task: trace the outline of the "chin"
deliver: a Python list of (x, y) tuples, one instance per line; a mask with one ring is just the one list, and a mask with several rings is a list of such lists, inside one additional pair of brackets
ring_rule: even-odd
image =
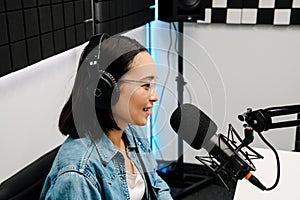
[(138, 126), (145, 126), (147, 123), (147, 119), (146, 121), (141, 121), (133, 123)]

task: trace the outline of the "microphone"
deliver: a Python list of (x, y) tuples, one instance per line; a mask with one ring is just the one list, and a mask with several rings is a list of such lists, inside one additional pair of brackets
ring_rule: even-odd
[[(209, 156), (196, 156), (195, 158), (214, 172), (214, 173), (221, 181), (225, 187), (229, 190), (228, 182), (240, 180), (244, 178), (262, 190), (266, 190), (266, 187), (249, 171), (256, 171), (255, 167), (251, 161), (249, 153), (244, 151), (244, 148), (246, 148), (256, 155), (251, 155), (257, 158), (264, 158), (242, 142), (240, 138), (232, 126), (229, 124), (229, 132), (234, 133), (242, 143), (240, 146), (236, 146), (236, 141), (230, 139), (222, 134), (216, 135), (217, 126), (207, 115), (192, 104), (183, 104), (172, 113), (170, 120), (170, 124), (173, 129), (178, 135), (181, 138), (189, 144), (193, 148), (197, 150), (203, 148), (207, 150)], [(247, 129), (244, 133), (251, 131)]]
[(217, 129), (217, 125), (204, 113), (195, 106), (191, 104), (183, 104), (174, 111), (171, 116), (170, 120), (170, 124), (172, 128), (178, 135), (181, 138), (185, 141), (192, 147), (197, 150), (201, 149), (204, 142), (205, 138), (211, 138), (216, 133)]

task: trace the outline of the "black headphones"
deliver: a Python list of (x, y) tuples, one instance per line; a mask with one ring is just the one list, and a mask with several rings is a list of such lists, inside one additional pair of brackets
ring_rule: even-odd
[(95, 103), (95, 105), (97, 108), (104, 109), (110, 108), (111, 105), (115, 105), (118, 102), (120, 94), (119, 89), (117, 83), (115, 79), (109, 72), (103, 71), (100, 70), (100, 72), (101, 76), (97, 86), (98, 87), (94, 89)]
[[(87, 64), (89, 77), (87, 77), (86, 86), (89, 98), (95, 98), (95, 107), (101, 109), (107, 109), (116, 104), (118, 100), (120, 95), (118, 86), (116, 81), (112, 74), (100, 68), (101, 56), (100, 54), (101, 50), (102, 42), (110, 37), (108, 34), (103, 33), (94, 36), (89, 40), (96, 40), (100, 37), (98, 45), (90, 52), (88, 54), (85, 59), (85, 63)], [(98, 82), (96, 85), (96, 81)]]

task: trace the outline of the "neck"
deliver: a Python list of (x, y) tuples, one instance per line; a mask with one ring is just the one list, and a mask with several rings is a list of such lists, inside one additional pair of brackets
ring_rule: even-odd
[(122, 149), (124, 148), (125, 150), (125, 146), (124, 143), (122, 139), (122, 135), (124, 130), (123, 129), (121, 130), (117, 130), (113, 129), (115, 130), (109, 131), (108, 130), (107, 135), (110, 140), (111, 140), (115, 147), (120, 148), (118, 149)]

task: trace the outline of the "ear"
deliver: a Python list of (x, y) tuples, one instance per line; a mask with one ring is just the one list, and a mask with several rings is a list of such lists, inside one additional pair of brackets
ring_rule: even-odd
[(120, 92), (124, 90), (124, 84), (120, 83), (119, 85), (118, 83), (118, 87)]

